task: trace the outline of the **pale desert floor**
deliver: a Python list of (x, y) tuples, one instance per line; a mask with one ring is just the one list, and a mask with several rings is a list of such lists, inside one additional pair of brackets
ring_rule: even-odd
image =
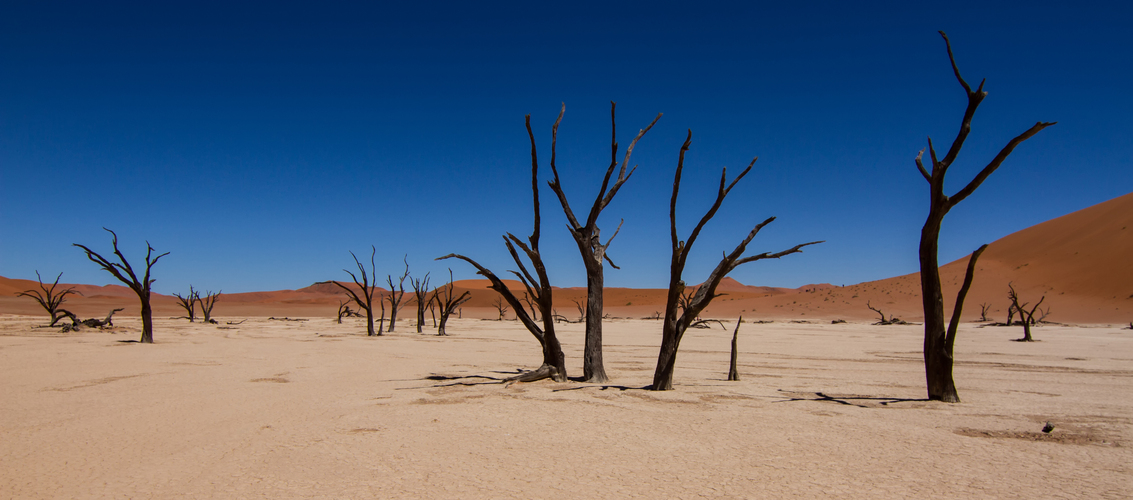
[[(1021, 329), (964, 326), (958, 339), (956, 377), (963, 404), (924, 402), (920, 327), (775, 323), (743, 325), (740, 331), (740, 382), (725, 382), (731, 329), (691, 330), (682, 343), (674, 392), (655, 393), (640, 389), (650, 383), (659, 343), (659, 322), (637, 320), (606, 323), (606, 364), (613, 386), (545, 381), (504, 387), (496, 380), (538, 363), (538, 343), (515, 322), (453, 320), (448, 338), (417, 334), (408, 320), (392, 335), (367, 339), (359, 319), (340, 326), (325, 317), (290, 323), (256, 318), (230, 329), (158, 319), (154, 345), (137, 345), (139, 319), (116, 316), (117, 330), (67, 334), (35, 327), (43, 318), (2, 316), (0, 328), (0, 498), (701, 498), (1129, 498), (1133, 491), (1133, 330), (1045, 326), (1034, 331), (1040, 343), (1015, 343)], [(560, 326), (573, 376), (581, 373), (582, 325)], [(1039, 432), (1047, 420), (1056, 426), (1050, 436)]]

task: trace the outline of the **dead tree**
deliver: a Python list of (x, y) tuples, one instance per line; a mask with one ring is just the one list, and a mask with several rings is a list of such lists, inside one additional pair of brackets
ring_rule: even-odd
[(867, 307), (872, 310), (876, 312), (881, 316), (881, 320), (878, 322), (872, 324), (875, 325), (907, 325), (907, 322), (896, 317), (891, 315), (887, 320), (884, 313), (880, 309), (872, 307), (869, 301), (867, 299)]
[(671, 390), (676, 357), (680, 342), (689, 326), (717, 295), (716, 290), (721, 281), (733, 270), (740, 265), (759, 260), (782, 257), (789, 254), (801, 252), (802, 247), (822, 242), (818, 241), (800, 244), (778, 253), (763, 253), (742, 258), (747, 246), (762, 228), (773, 221), (776, 217), (771, 217), (756, 225), (731, 253), (725, 255), (703, 283), (698, 287), (683, 309), (681, 298), (687, 288), (682, 276), (689, 252), (706, 223), (714, 216), (733, 187), (750, 171), (756, 160), (752, 161), (731, 183), (727, 184), (726, 169), (722, 170), (716, 201), (695, 227), (686, 242), (678, 239), (676, 225), (676, 205), (683, 168), (683, 161), (692, 139), (692, 133), (690, 129), (688, 135), (680, 150), (670, 205), (671, 250), (670, 281), (663, 324), (662, 341), (651, 390)]
[(330, 281), (345, 291), (362, 310), (366, 311), (367, 325), (367, 336), (378, 336), (383, 335), (381, 331), (375, 332), (372, 305), (375, 291), (375, 287), (371, 286), (368, 280), (370, 275), (375, 275), (375, 266), (374, 257), (376, 253), (376, 247), (372, 245), (371, 266), (369, 274), (362, 263), (359, 262), (356, 256), (352, 251), (350, 252), (355, 262), (361, 276), (361, 282), (354, 273), (344, 268), (343, 271), (350, 275), (353, 281), (358, 288), (358, 292), (337, 281)]
[(991, 304), (989, 303), (980, 303), (981, 310), (981, 314), (980, 321), (985, 322), (992, 321), (987, 318), (987, 314), (990, 310)]
[[(952, 374), (954, 335), (953, 329), (946, 330), (942, 291), (937, 258), (939, 234), (944, 216), (958, 203), (973, 193), (1002, 163), (1017, 146), (1054, 122), (1039, 122), (1013, 139), (962, 189), (950, 197), (944, 194), (945, 174), (958, 155), (971, 129), (971, 122), (976, 109), (987, 94), (983, 89), (984, 81), (974, 91), (961, 76), (953, 55), (949, 40), (944, 33), (940, 32), (945, 41), (951, 65), (956, 78), (965, 91), (968, 102), (958, 133), (946, 155), (939, 160), (930, 137), (927, 144), (932, 163), (930, 172), (922, 164), (923, 150), (917, 155), (915, 162), (919, 171), (930, 186), (930, 210), (922, 230), (919, 247), (920, 272), (925, 323), (924, 354), (928, 399), (959, 403)], [(963, 305), (964, 294), (957, 297), (951, 324), (957, 324)], [(969, 282), (979, 250), (969, 260), (969, 275), (964, 279)]]
[(215, 295), (210, 291), (206, 291), (203, 299), (198, 293), (198, 301), (200, 305), (203, 318), (205, 323), (216, 324), (218, 323), (211, 318), (213, 308), (223, 291), (218, 291)]
[[(542, 365), (537, 369), (520, 376), (524, 382), (548, 377), (560, 382), (568, 380), (564, 354), (554, 329), (554, 315), (552, 307), (552, 287), (540, 254), (539, 244), (541, 229), (541, 221), (538, 184), (538, 164), (535, 142), (530, 124), (530, 114), (525, 119), (531, 147), (531, 158), (532, 162), (531, 179), (534, 218), (533, 231), (526, 244), (509, 232), (502, 238), (519, 270), (511, 272), (518, 277), (538, 308), (542, 319), (541, 325), (527, 313), (519, 299), (496, 275), (470, 258), (457, 254), (450, 254), (437, 259), (459, 258), (472, 265), (491, 282), (491, 288), (499, 293), (516, 312), (518, 319), (541, 344), (543, 358)], [(517, 246), (523, 251), (535, 273), (534, 277), (528, 270), (516, 249)], [(555, 130), (560, 122), (556, 121)]]
[(66, 296), (72, 294), (83, 295), (72, 287), (55, 292), (62, 273), (59, 273), (56, 279), (50, 287), (45, 286), (37, 270), (36, 272), (37, 276), (37, 280), (42, 293), (37, 290), (28, 290), (16, 293), (15, 296), (22, 296), (31, 298), (36, 301), (48, 312), (51, 317), (51, 322), (49, 326), (54, 327), (58, 321), (67, 316), (60, 313), (60, 307), (66, 300)]
[(152, 267), (163, 257), (169, 254), (168, 252), (153, 257), (154, 250), (147, 240), (147, 253), (145, 259), (145, 271), (143, 276), (140, 280), (117, 246), (117, 236), (115, 232), (104, 227), (103, 229), (111, 233), (113, 237), (112, 242), (114, 254), (118, 257), (118, 262), (111, 262), (84, 245), (72, 244), (85, 252), (88, 259), (97, 264), (104, 270), (110, 273), (121, 282), (133, 290), (139, 299), (141, 307), (140, 313), (143, 325), (140, 343), (153, 343), (153, 331), (152, 310), (150, 302), (152, 283), (156, 281), (150, 278)]
[(429, 303), (428, 296), (429, 272), (421, 279), (410, 278), (411, 286), (413, 290), (417, 308), (417, 332), (422, 334), (425, 314), (425, 310)]
[(740, 380), (737, 367), (738, 353), (737, 342), (739, 326), (743, 321), (741, 315), (737, 321), (731, 344), (730, 366), (727, 381), (738, 381)]
[(505, 313), (509, 310), (509, 306), (505, 300), (501, 297), (497, 297), (493, 302), (493, 306), (497, 309), (498, 313), (497, 321), (501, 321), (505, 319)]
[(384, 299), (390, 303), (390, 315), (388, 332), (393, 333), (395, 329), (397, 316), (398, 311), (402, 308), (402, 301), (405, 295), (404, 282), (409, 275), (409, 267), (406, 256), (403, 260), (405, 264), (405, 271), (395, 287), (391, 275), (387, 275), (387, 282), (390, 287), (390, 294)]
[(361, 313), (350, 309), (350, 305), (353, 301), (352, 297), (347, 296), (347, 301), (339, 300), (340, 304), (338, 309), (337, 322), (341, 325), (343, 317), (361, 317)]
[(550, 162), (554, 180), (548, 184), (557, 197), (568, 220), (568, 228), (579, 249), (587, 276), (587, 296), (586, 329), (583, 366), (583, 377), (587, 382), (602, 383), (609, 381), (604, 369), (602, 353), (602, 331), (604, 278), (603, 261), (608, 261), (613, 268), (618, 269), (606, 252), (621, 226), (621, 221), (615, 231), (604, 244), (601, 240), (598, 219), (602, 211), (613, 199), (622, 186), (634, 173), (636, 166), (627, 171), (628, 163), (635, 145), (661, 117), (661, 113), (645, 128), (640, 130), (627, 149), (616, 179), (610, 184), (613, 173), (618, 166), (618, 144), (616, 138), (615, 102), (611, 102), (611, 159), (598, 193), (585, 220), (581, 223), (572, 210), (562, 187), (555, 161), (555, 146), (558, 124), (565, 110), (564, 104), (552, 133), (552, 152)]
[(1049, 314), (1051, 312), (1051, 308), (1049, 306), (1045, 309), (1040, 308), (1036, 310), (1040, 313), (1040, 317), (1033, 321), (1035, 325), (1043, 323), (1047, 323), (1045, 319)]
[(441, 315), (438, 327), (438, 336), (446, 336), (447, 334), (445, 327), (448, 320), (452, 313), (455, 312), (460, 305), (468, 301), (471, 297), (470, 292), (465, 291), (459, 296), (454, 296), (454, 288), (451, 269), (449, 269), (450, 279), (447, 284), (434, 290), (432, 297), (430, 302), (435, 303)]
[(527, 306), (530, 310), (532, 317), (536, 322), (540, 318), (538, 310), (532, 301), (530, 295), (525, 292), (523, 297), (523, 301)]
[(582, 302), (576, 299), (572, 299), (572, 302), (576, 305), (576, 309), (579, 315), (579, 320), (575, 321), (580, 323), (586, 320), (588, 311), (587, 307), (584, 307)]
[(199, 300), (199, 293), (191, 286), (187, 297), (181, 295), (175, 292), (173, 294), (178, 300), (180, 306), (186, 310), (187, 318), (191, 322), (195, 322), (195, 314), (197, 301)]
[(1014, 315), (1016, 311), (1014, 304), (1010, 304), (1007, 313), (1007, 319), (1003, 326), (1011, 326)]
[(1016, 340), (1020, 342), (1033, 342), (1030, 329), (1034, 323), (1034, 315), (1039, 306), (1045, 299), (1045, 295), (1041, 297), (1038, 303), (1028, 311), (1025, 307), (1028, 303), (1019, 304), (1019, 298), (1011, 283), (1009, 283), (1009, 292), (1008, 297), (1011, 301), (1014, 308), (1019, 312), (1020, 320), (1022, 324), (1024, 332), (1024, 337)]

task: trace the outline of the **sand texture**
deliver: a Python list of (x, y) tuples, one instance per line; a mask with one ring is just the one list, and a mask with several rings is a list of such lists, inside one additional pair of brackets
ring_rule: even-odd
[[(689, 331), (678, 357), (675, 391), (660, 393), (642, 390), (651, 380), (660, 334), (659, 322), (639, 320), (606, 322), (606, 367), (614, 386), (545, 381), (505, 386), (498, 381), (538, 361), (538, 343), (514, 321), (452, 320), (449, 338), (418, 334), (408, 320), (392, 335), (365, 338), (362, 320), (273, 321), (259, 316), (238, 324), (205, 325), (159, 318), (153, 345), (136, 344), (141, 322), (132, 316), (116, 317), (114, 330), (61, 334), (38, 317), (0, 315), (0, 498), (766, 498), (1129, 498), (1133, 479), (1133, 331), (1109, 327), (1040, 326), (1034, 343), (1012, 342), (1020, 328), (962, 326), (956, 348), (956, 379), (963, 404), (925, 402), (921, 327), (787, 323), (745, 324), (740, 328), (740, 382), (725, 382), (731, 332), (719, 328)], [(570, 371), (581, 374), (582, 324), (560, 327)], [(1056, 427), (1049, 435), (1039, 431), (1048, 420)]]

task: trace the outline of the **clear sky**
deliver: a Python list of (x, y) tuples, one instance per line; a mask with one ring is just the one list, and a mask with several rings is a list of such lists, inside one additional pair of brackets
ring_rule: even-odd
[[(665, 287), (669, 274), (668, 202), (678, 151), (688, 128), (694, 132), (679, 207), (682, 236), (711, 203), (721, 167), (733, 175), (757, 155), (756, 168), (734, 191), (696, 246), (684, 278), (697, 283), (758, 221), (777, 215), (748, 251), (777, 251), (805, 241), (828, 240), (796, 256), (746, 265), (731, 275), (747, 284), (797, 287), (809, 283), (849, 284), (915, 272), (918, 233), (927, 210), (927, 186), (912, 162), (930, 134), (943, 152), (954, 137), (966, 102), (936, 30), (949, 33), (962, 73), (974, 87), (984, 77), (989, 95), (975, 118), (972, 134), (950, 174), (951, 193), (963, 186), (1007, 141), (1039, 120), (1060, 122), (1022, 145), (991, 179), (946, 217), (940, 259), (945, 263), (1016, 230), (1128, 193), (1133, 185), (1133, 28), (1133, 11), (1123, 2), (763, 2), (722, 3), (660, 2), (247, 3), (243, 2), (4, 2), (0, 19), (0, 276), (35, 279), (34, 271), (69, 282), (104, 284), (114, 279), (88, 261), (72, 242), (109, 253), (108, 227), (119, 231), (121, 248), (137, 265), (148, 241), (159, 251), (172, 252), (153, 269), (158, 292), (186, 291), (189, 285), (228, 292), (300, 288), (316, 281), (346, 278), (343, 268), (376, 244), (379, 274), (399, 274), (405, 254), (415, 275), (475, 277), (470, 265), (431, 259), (451, 252), (464, 253), (502, 274), (514, 268), (499, 237), (507, 230), (526, 238), (531, 229), (529, 144), (522, 120), (531, 113), (545, 179), (549, 179), (550, 128), (562, 102), (568, 107), (559, 132), (558, 165), (575, 212), (587, 212), (609, 159), (609, 100), (617, 101), (621, 148), (660, 111), (664, 116), (634, 150), (635, 173), (599, 221), (607, 236), (624, 217), (625, 225), (609, 252), (621, 270), (606, 269), (606, 286)], [(586, 277), (560, 208), (543, 184), (544, 257), (557, 286), (584, 286)]]

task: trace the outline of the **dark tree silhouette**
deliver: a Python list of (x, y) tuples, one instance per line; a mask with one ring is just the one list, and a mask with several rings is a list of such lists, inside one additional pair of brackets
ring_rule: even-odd
[(1029, 304), (1025, 302), (1020, 304), (1018, 295), (1013, 286), (1013, 284), (1009, 283), (1009, 292), (1008, 297), (1011, 301), (1013, 306), (1019, 313), (1024, 332), (1024, 337), (1016, 340), (1022, 342), (1032, 342), (1033, 340), (1031, 333), (1031, 326), (1035, 324), (1034, 315), (1039, 306), (1045, 299), (1045, 295), (1041, 297), (1039, 301), (1029, 311), (1024, 307)]
[(740, 325), (743, 321), (742, 316), (740, 316), (736, 325), (731, 343), (730, 367), (727, 380), (732, 381), (738, 381), (740, 380), (737, 367), (738, 355), (738, 345), (737, 347), (738, 332)]
[[(1056, 122), (1039, 122), (1013, 139), (962, 189), (950, 197), (944, 194), (945, 174), (958, 155), (971, 129), (971, 122), (977, 108), (987, 94), (983, 89), (984, 81), (974, 91), (961, 76), (955, 61), (948, 37), (941, 31), (955, 76), (966, 93), (968, 103), (958, 133), (946, 155), (939, 159), (929, 137), (928, 146), (932, 163), (930, 172), (922, 164), (923, 150), (917, 155), (915, 162), (919, 171), (930, 186), (930, 210), (921, 233), (919, 249), (920, 272), (925, 323), (924, 354), (928, 395), (929, 399), (947, 402), (959, 402), (952, 374), (954, 331), (950, 332), (945, 329), (945, 319), (938, 261), (938, 240), (943, 218), (954, 206), (974, 192), (1002, 163), (1016, 146)], [(959, 296), (953, 314), (952, 323), (958, 322), (964, 298)], [(974, 271), (975, 260), (978, 256), (978, 250), (969, 261), (969, 271)]]
[(175, 292), (173, 294), (178, 300), (179, 306), (186, 310), (187, 318), (190, 322), (194, 322), (197, 302), (199, 299), (199, 292), (195, 290), (191, 285), (190, 290), (187, 297)]
[(210, 291), (206, 291), (204, 297), (201, 297), (198, 292), (198, 301), (200, 305), (203, 318), (205, 323), (217, 324), (217, 322), (211, 318), (213, 308), (223, 291), (218, 291), (215, 295)]
[(411, 283), (417, 308), (417, 333), (423, 333), (423, 327), (426, 308), (430, 302), (428, 298), (429, 272), (423, 278), (419, 279), (410, 278)]
[[(405, 294), (404, 281), (409, 277), (409, 267), (406, 256), (403, 260), (405, 264), (405, 271), (399, 279), (398, 283), (395, 287), (391, 275), (387, 275), (387, 282), (390, 287), (390, 294), (384, 299), (390, 303), (390, 315), (388, 332), (393, 333), (395, 330), (397, 315), (398, 311), (403, 307), (402, 302)], [(384, 306), (383, 308), (383, 318), (384, 316)]]
[(990, 311), (991, 305), (990, 303), (980, 303), (981, 310), (981, 314), (980, 321), (985, 322), (992, 321), (987, 318), (987, 313)]
[(50, 287), (45, 286), (38, 271), (35, 271), (41, 292), (37, 290), (28, 290), (21, 292), (17, 292), (15, 296), (22, 296), (31, 298), (36, 301), (48, 312), (51, 317), (51, 322), (49, 326), (55, 326), (58, 321), (67, 316), (61, 313), (60, 307), (66, 300), (66, 296), (72, 294), (83, 295), (72, 287), (56, 291), (57, 286), (62, 273), (60, 273)]
[(682, 276), (688, 255), (696, 239), (706, 223), (715, 215), (727, 194), (750, 171), (756, 158), (728, 185), (726, 181), (726, 168), (722, 172), (716, 200), (712, 206), (695, 227), (686, 242), (678, 239), (676, 225), (676, 203), (683, 170), (683, 161), (692, 139), (692, 133), (690, 129), (688, 135), (680, 150), (670, 205), (671, 250), (670, 283), (667, 296), (662, 341), (652, 386), (652, 390), (671, 390), (677, 352), (681, 339), (689, 326), (717, 295), (716, 290), (722, 279), (739, 265), (764, 259), (777, 258), (790, 254), (801, 252), (801, 248), (821, 241), (800, 244), (778, 253), (763, 253), (742, 258), (747, 246), (762, 228), (773, 221), (775, 217), (769, 218), (755, 226), (731, 253), (725, 255), (709, 276), (696, 290), (690, 298), (682, 299), (686, 289)]
[(645, 128), (640, 130), (627, 149), (616, 179), (610, 184), (611, 177), (618, 165), (615, 114), (616, 103), (611, 102), (611, 160), (604, 177), (599, 191), (584, 222), (577, 219), (564, 193), (556, 166), (554, 145), (557, 137), (557, 126), (565, 110), (564, 104), (552, 133), (552, 153), (550, 163), (554, 179), (548, 184), (557, 197), (568, 220), (568, 228), (579, 249), (587, 276), (587, 295), (586, 328), (583, 367), (583, 377), (587, 382), (602, 383), (609, 381), (604, 369), (602, 343), (603, 294), (604, 282), (603, 260), (608, 261), (613, 268), (618, 269), (606, 252), (613, 239), (620, 230), (621, 224), (604, 244), (601, 240), (598, 219), (602, 211), (613, 199), (622, 186), (636, 170), (636, 166), (627, 171), (628, 162), (636, 144), (661, 117), (661, 113)]
[(166, 256), (169, 252), (153, 257), (154, 250), (147, 240), (147, 253), (145, 259), (145, 271), (143, 276), (140, 280), (127, 260), (117, 247), (117, 236), (115, 232), (104, 227), (102, 228), (113, 235), (112, 244), (114, 253), (117, 257), (119, 262), (112, 262), (85, 246), (80, 244), (72, 244), (84, 251), (89, 260), (97, 264), (135, 292), (140, 301), (143, 327), (139, 343), (153, 343), (153, 331), (152, 310), (150, 302), (152, 283), (156, 281), (150, 278), (152, 268), (160, 258)]
[(458, 296), (454, 296), (454, 288), (451, 269), (449, 269), (450, 279), (447, 284), (434, 290), (431, 301), (436, 304), (436, 308), (440, 311), (441, 316), (438, 328), (437, 336), (447, 336), (446, 324), (450, 316), (462, 304), (471, 298), (470, 294), (467, 290)]
[(350, 297), (362, 310), (366, 311), (367, 325), (367, 336), (378, 336), (383, 334), (380, 330), (375, 333), (374, 326), (374, 318), (372, 305), (375, 289), (369, 282), (369, 276), (375, 275), (375, 268), (374, 257), (376, 253), (376, 247), (372, 245), (371, 266), (369, 274), (364, 266), (358, 260), (356, 256), (352, 251), (350, 252), (355, 262), (361, 276), (361, 281), (359, 281), (358, 276), (346, 269), (342, 270), (350, 275), (353, 281), (358, 288), (357, 292), (351, 288), (336, 281), (330, 281), (343, 289)]
[[(518, 319), (541, 344), (543, 356), (543, 362), (540, 368), (514, 377), (514, 381), (532, 381), (548, 377), (561, 382), (567, 379), (564, 355), (554, 329), (554, 315), (552, 307), (552, 287), (539, 251), (541, 224), (538, 184), (538, 164), (535, 142), (530, 124), (530, 115), (526, 115), (525, 122), (531, 145), (532, 172), (531, 177), (534, 216), (533, 231), (526, 244), (512, 233), (507, 233), (502, 239), (520, 271), (512, 271), (520, 280), (538, 308), (542, 319), (542, 326), (529, 315), (516, 295), (493, 273), (470, 258), (457, 254), (450, 254), (437, 259), (459, 258), (472, 265), (491, 282), (491, 288), (501, 294), (516, 312)], [(516, 250), (517, 245), (525, 253), (536, 275), (530, 273)], [(557, 129), (558, 120), (553, 129)]]
[(501, 321), (505, 319), (506, 312), (508, 311), (510, 307), (507, 302), (501, 297), (497, 297), (492, 304), (497, 310), (498, 314), (497, 321)]

